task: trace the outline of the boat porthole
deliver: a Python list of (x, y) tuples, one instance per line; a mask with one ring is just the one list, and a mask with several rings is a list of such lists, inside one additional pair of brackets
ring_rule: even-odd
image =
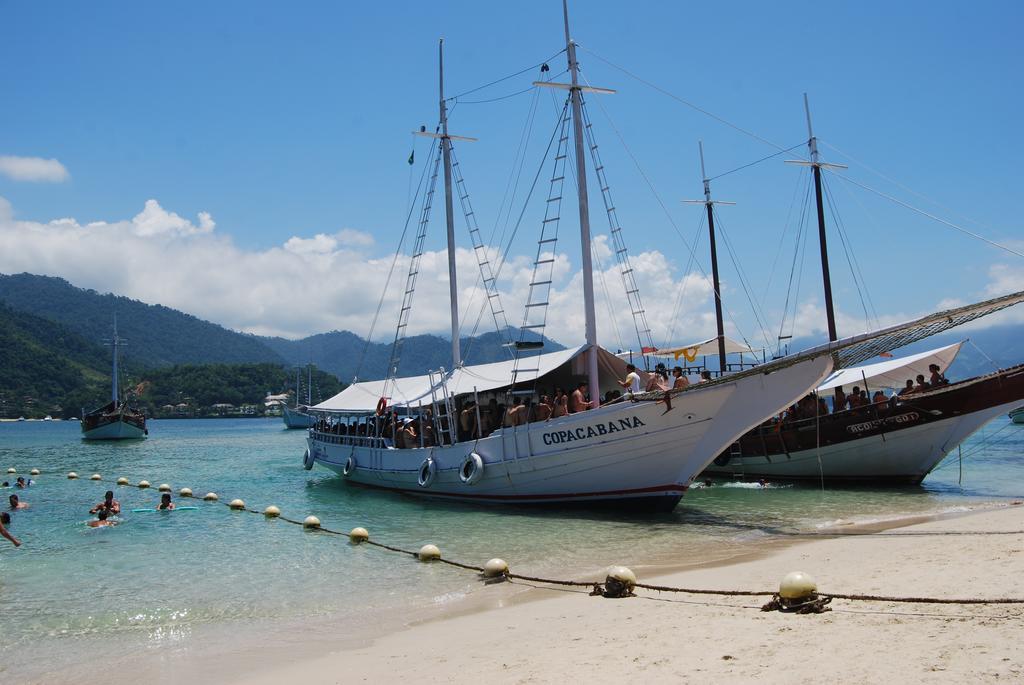
[(343, 475), (347, 477), (351, 475), (356, 469), (356, 463), (353, 457), (349, 456), (346, 461), (343, 468)]
[(688, 421), (692, 421), (694, 419), (694, 415), (692, 414), (687, 414), (686, 416), (686, 420)]
[(482, 477), (484, 469), (484, 464), (482, 458), (477, 453), (473, 452), (468, 455), (463, 462), (460, 471), (460, 479), (464, 484), (471, 485), (479, 481)]
[(419, 470), (418, 479), (418, 485), (421, 487), (429, 487), (435, 479), (437, 469), (436, 464), (432, 458), (427, 458), (422, 463)]

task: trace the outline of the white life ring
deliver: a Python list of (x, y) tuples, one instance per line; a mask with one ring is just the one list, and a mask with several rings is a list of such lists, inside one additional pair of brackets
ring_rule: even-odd
[(436, 476), (437, 470), (436, 462), (432, 458), (428, 457), (422, 463), (419, 470), (418, 479), (418, 485), (425, 488), (430, 486), (433, 482)]
[(357, 464), (353, 456), (347, 458), (343, 467), (342, 474), (347, 477), (353, 474), (356, 469)]
[(315, 462), (315, 458), (308, 447), (305, 451), (303, 459), (303, 465), (306, 470), (311, 470), (313, 467)]
[(464, 484), (473, 485), (482, 478), (484, 470), (484, 463), (482, 458), (478, 453), (472, 452), (466, 457), (461, 466), (459, 473), (460, 479)]

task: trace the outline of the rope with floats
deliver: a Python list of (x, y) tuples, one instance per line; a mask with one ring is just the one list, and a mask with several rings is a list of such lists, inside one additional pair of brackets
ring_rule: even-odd
[[(251, 513), (300, 527), (305, 531), (347, 538), (354, 545), (364, 544), (425, 562), (438, 563), (478, 574), (486, 582), (516, 581), (559, 587), (591, 588), (590, 595), (611, 598), (635, 597), (635, 589), (664, 593), (729, 597), (771, 597), (771, 601), (759, 608), (763, 611), (777, 610), (795, 613), (819, 613), (830, 610), (826, 605), (835, 599), (853, 601), (887, 603), (963, 605), (1024, 605), (1024, 598), (966, 598), (895, 596), (853, 593), (821, 593), (811, 576), (801, 572), (792, 572), (783, 579), (778, 590), (732, 590), (680, 587), (639, 582), (634, 572), (625, 566), (609, 567), (604, 583), (598, 582), (561, 579), (513, 573), (505, 560), (492, 558), (481, 566), (445, 558), (436, 545), (426, 544), (416, 551), (371, 539), (367, 528), (355, 527), (349, 533), (323, 526), (319, 518), (311, 515), (299, 520), (282, 515), (279, 507), (271, 504), (262, 510), (248, 507), (241, 498), (224, 502), (211, 490), (201, 498), (210, 503), (220, 503), (232, 511)], [(118, 477), (116, 485), (144, 490), (152, 487), (149, 481), (141, 480), (133, 484), (125, 477)], [(916, 535), (951, 535), (968, 533), (954, 531), (916, 531), (912, 533), (889, 533), (893, 537)], [(969, 533), (973, 535), (1024, 535), (1024, 531), (988, 531)], [(183, 487), (177, 491), (181, 498), (195, 498), (192, 488)], [(173, 490), (169, 484), (163, 483), (156, 487), (158, 491), (168, 493)], [(88, 480), (98, 482), (103, 480), (101, 474), (93, 473)], [(68, 480), (80, 480), (77, 472), (72, 471), (67, 474)], [(40, 469), (32, 469), (30, 475), (40, 475)], [(7, 468), (8, 474), (17, 474), (17, 469)], [(863, 535), (881, 535), (885, 533), (866, 533)], [(1020, 505), (1019, 500), (1010, 504)]]

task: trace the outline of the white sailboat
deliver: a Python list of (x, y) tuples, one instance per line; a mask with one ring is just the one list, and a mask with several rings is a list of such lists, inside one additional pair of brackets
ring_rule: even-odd
[(312, 404), (312, 384), (311, 375), (312, 367), (310, 364), (307, 368), (308, 373), (307, 384), (307, 401), (305, 405), (299, 405), (300, 381), (300, 370), (296, 368), (296, 385), (295, 408), (288, 407), (286, 403), (282, 405), (282, 419), (287, 429), (307, 429), (314, 425), (315, 418), (308, 413), (308, 409)]
[[(836, 362), (851, 364), (988, 312), (967, 308), (945, 320), (925, 319), (833, 343), (681, 390), (638, 394), (602, 406), (598, 399), (625, 374), (625, 362), (599, 346), (596, 331), (583, 122), (582, 92), (607, 92), (578, 84), (576, 46), (570, 37), (567, 10), (563, 4), (570, 84), (538, 83), (570, 91), (563, 112), (571, 112), (578, 200), (586, 343), (574, 349), (544, 354), (526, 332), (543, 330), (543, 324), (530, 323), (529, 311), (548, 305), (533, 296), (552, 282), (536, 275), (539, 264), (555, 261), (539, 249), (524, 324), (511, 361), (465, 367), (460, 357), (454, 258), (451, 147), (444, 94), (442, 56), (439, 134), (440, 153), (434, 164), (444, 163), (452, 327), (452, 369), (415, 377), (395, 378), (402, 338), (407, 322), (433, 185), (425, 197), (421, 230), (414, 249), (388, 377), (384, 381), (358, 382), (310, 410), (320, 418), (308, 435), (304, 467), (323, 465), (354, 485), (443, 499), (487, 503), (615, 505), (648, 510), (671, 510), (704, 467), (745, 432), (807, 393), (827, 377)], [(535, 400), (545, 388), (588, 386), (592, 408), (545, 421), (510, 422), (490, 432), (457, 429), (467, 411), (470, 425), (482, 425), (481, 406)], [(568, 155), (568, 134), (563, 124), (552, 182), (561, 181), (557, 160)], [(413, 438), (399, 438), (398, 417), (418, 427)], [(635, 288), (628, 291), (635, 315), (642, 310)], [(482, 273), (489, 300), (498, 298), (487, 283), (493, 276)], [(561, 193), (550, 194), (547, 207), (561, 201)], [(603, 194), (608, 188), (598, 165)], [(465, 203), (460, 176), (455, 182)], [(545, 216), (544, 227), (558, 218)]]

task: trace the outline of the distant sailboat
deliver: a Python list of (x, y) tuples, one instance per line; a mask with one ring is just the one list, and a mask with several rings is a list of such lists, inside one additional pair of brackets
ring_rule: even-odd
[(112, 399), (110, 403), (83, 415), (81, 423), (82, 436), (83, 440), (107, 440), (140, 439), (147, 437), (146, 417), (139, 411), (120, 399), (118, 379), (118, 348), (125, 342), (118, 337), (115, 319), (114, 334), (111, 342), (112, 350)]
[(304, 406), (299, 404), (300, 384), (300, 370), (296, 368), (296, 386), (295, 407), (289, 408), (286, 404), (282, 404), (282, 418), (287, 429), (304, 429), (312, 427), (315, 422), (315, 418), (306, 412), (311, 404), (311, 392), (312, 388), (311, 377), (312, 364), (307, 367), (307, 402)]

